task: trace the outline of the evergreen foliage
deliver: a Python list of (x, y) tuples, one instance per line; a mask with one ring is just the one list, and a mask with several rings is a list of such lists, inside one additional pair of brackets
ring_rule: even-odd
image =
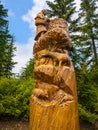
[(78, 99), (80, 106), (79, 104), (80, 118), (81, 120), (88, 121), (92, 123), (94, 123), (97, 119), (98, 121), (98, 114), (97, 116), (98, 112), (98, 81), (96, 80), (98, 77), (98, 66), (96, 65), (97, 66), (93, 65), (95, 66), (91, 68), (93, 69), (89, 71), (86, 69), (82, 68), (77, 70), (76, 72), (77, 78), (78, 94)]
[(31, 57), (25, 68), (22, 69), (21, 77), (27, 78), (32, 77), (33, 79), (33, 75), (34, 65), (34, 59), (32, 58)]
[(65, 19), (68, 23), (69, 28), (69, 32), (71, 39), (71, 46), (70, 55), (74, 64), (75, 67), (78, 66), (77, 63), (79, 64), (80, 59), (80, 55), (77, 54), (79, 53), (77, 48), (76, 48), (78, 40), (77, 42), (77, 33), (78, 29), (77, 24), (78, 20), (77, 16), (76, 5), (75, 0), (54, 0), (54, 2), (46, 1), (48, 6), (49, 6), (49, 9), (47, 9), (48, 15), (50, 17), (56, 16), (56, 17)]
[(98, 5), (96, 4), (97, 0), (85, 0), (81, 1), (81, 2), (79, 14), (79, 21), (78, 26), (79, 30), (77, 31), (79, 31), (81, 35), (79, 37), (80, 45), (80, 49), (79, 49), (81, 53), (80, 54), (83, 62), (86, 62), (87, 64), (88, 65), (94, 62), (98, 59), (98, 12), (97, 14), (98, 9)]
[(50, 9), (46, 10), (48, 11), (48, 16), (51, 17), (56, 16), (60, 18), (63, 17), (61, 18), (66, 19), (70, 24), (71, 20), (72, 17), (71, 17), (74, 12), (75, 12), (75, 7), (76, 9), (75, 5), (74, 0), (54, 0), (54, 2), (46, 1), (48, 6), (49, 6)]
[(23, 117), (21, 118), (27, 118), (28, 120), (29, 114), (29, 105), (30, 97), (32, 90), (34, 86), (34, 83), (32, 78), (27, 79), (29, 80), (22, 79), (18, 78), (20, 79), (14, 78), (6, 78), (2, 77), (0, 80), (0, 101), (1, 99), (0, 104), (0, 117), (8, 117), (19, 118)]
[(3, 5), (2, 5), (0, 1), (0, 77), (3, 76), (10, 77), (12, 74), (12, 70), (14, 66), (14, 64), (16, 64), (13, 60), (14, 52), (16, 48), (14, 47), (14, 43), (13, 36), (9, 34), (8, 27), (8, 20), (6, 19), (7, 17), (7, 9), (4, 9)]

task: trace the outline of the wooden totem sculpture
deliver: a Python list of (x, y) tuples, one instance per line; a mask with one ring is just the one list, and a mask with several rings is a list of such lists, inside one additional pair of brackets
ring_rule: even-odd
[(34, 59), (35, 63), (34, 68), (34, 77), (35, 87), (32, 93), (30, 101), (30, 130), (79, 130), (78, 114), (77, 105), (77, 98), (76, 85), (75, 74), (74, 69), (72, 63), (68, 54), (68, 48), (70, 48), (70, 40), (66, 21), (61, 18), (55, 18), (51, 20), (46, 20), (45, 18), (46, 12), (47, 11), (43, 10), (36, 16), (35, 21), (35, 23), (37, 27), (36, 37), (35, 38), (36, 42), (34, 46)]

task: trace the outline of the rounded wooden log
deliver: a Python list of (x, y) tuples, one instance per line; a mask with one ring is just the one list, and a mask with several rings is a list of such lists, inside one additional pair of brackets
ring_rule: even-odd
[(30, 130), (79, 130), (78, 117), (78, 115), (76, 107), (76, 103), (73, 101), (66, 102), (65, 104), (61, 105), (54, 104), (56, 103), (54, 102), (49, 103), (44, 102), (40, 104), (40, 100), (31, 96), (30, 105)]

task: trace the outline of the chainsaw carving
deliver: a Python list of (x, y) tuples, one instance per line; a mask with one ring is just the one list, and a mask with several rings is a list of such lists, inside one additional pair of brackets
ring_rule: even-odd
[(55, 18), (51, 20), (46, 20), (45, 17), (46, 13), (44, 9), (41, 13), (37, 14), (36, 18), (35, 19), (35, 23), (37, 27), (36, 38), (35, 36), (36, 44), (35, 42), (33, 53), (34, 51), (34, 59), (35, 63), (34, 68), (34, 81), (35, 87), (32, 93), (30, 101), (30, 130), (79, 130), (78, 117), (77, 102), (77, 98), (76, 85), (74, 69), (72, 63), (68, 54), (68, 50), (70, 47), (70, 40), (68, 31), (67, 22), (61, 18)]
[(42, 36), (46, 31), (46, 25), (45, 27), (46, 24), (45, 23), (46, 19), (45, 21), (46, 10), (43, 10), (39, 13), (38, 13), (35, 19), (35, 24), (37, 27), (35, 40), (39, 40), (37, 39)]

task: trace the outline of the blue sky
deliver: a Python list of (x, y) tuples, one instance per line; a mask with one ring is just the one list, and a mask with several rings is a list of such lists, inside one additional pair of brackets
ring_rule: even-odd
[(32, 0), (29, 0), (29, 3), (28, 0), (22, 0), (21, 2), (17, 0), (3, 0), (4, 2), (4, 7), (8, 9), (9, 10), (8, 12), (9, 28), (10, 33), (15, 36), (15, 40), (19, 42), (23, 42), (23, 43), (27, 41), (28, 40), (28, 36), (29, 38), (32, 34), (30, 29), (28, 23), (23, 21), (22, 18), (23, 15), (27, 13), (28, 10), (32, 8), (33, 4)]
[[(17, 49), (17, 51), (15, 53), (14, 61), (18, 62), (13, 70), (14, 73), (18, 73), (21, 72), (22, 67), (25, 67), (30, 58), (33, 57), (33, 47), (35, 40), (34, 42), (35, 32), (36, 29), (34, 23), (34, 19), (37, 13), (41, 11), (43, 9), (47, 8), (46, 1), (46, 0), (14, 0), (1, 0), (4, 6), (4, 8), (8, 9), (8, 13), (9, 27), (10, 34), (14, 35), (15, 39), (15, 43), (14, 43)], [(81, 0), (75, 0), (79, 6), (80, 1)], [(55, 0), (48, 0), (53, 2)]]

